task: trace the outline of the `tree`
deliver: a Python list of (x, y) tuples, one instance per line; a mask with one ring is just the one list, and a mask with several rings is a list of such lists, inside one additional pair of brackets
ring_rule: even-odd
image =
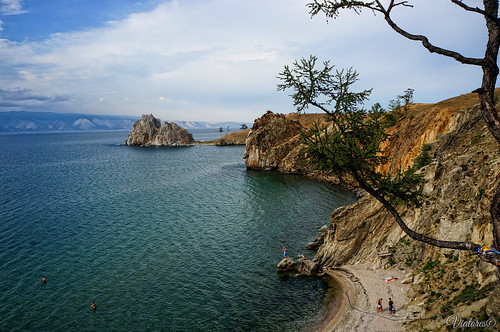
[(223, 127), (219, 127), (218, 130), (222, 138), (222, 133), (224, 132), (224, 128)]
[[(463, 64), (473, 65), (481, 67), (483, 74), (481, 87), (472, 92), (478, 93), (480, 99), (482, 116), (487, 125), (488, 130), (500, 144), (500, 117), (496, 109), (494, 93), (499, 70), (497, 62), (500, 44), (500, 19), (498, 14), (499, 0), (482, 0), (482, 8), (475, 6), (475, 0), (473, 6), (468, 5), (466, 0), (449, 0), (455, 5), (470, 13), (484, 16), (488, 37), (483, 58), (473, 58), (464, 56), (458, 52), (439, 47), (431, 43), (426, 36), (409, 33), (397, 25), (393, 20), (391, 16), (396, 7), (414, 7), (409, 1), (401, 0), (397, 1), (393, 0), (386, 1), (387, 5), (383, 4), (381, 0), (366, 1), (350, 0), (316, 0), (308, 4), (312, 17), (321, 12), (325, 14), (327, 18), (335, 18), (339, 16), (341, 10), (353, 10), (359, 14), (362, 9), (369, 9), (375, 14), (381, 14), (389, 26), (398, 33), (408, 39), (421, 42), (428, 51), (452, 58)], [(500, 182), (490, 205), (490, 212), (493, 228), (493, 244), (496, 248), (500, 248)]]
[[(410, 206), (419, 206), (422, 195), (422, 176), (416, 173), (416, 168), (410, 168), (404, 172), (399, 171), (395, 176), (378, 171), (379, 167), (387, 162), (388, 158), (387, 152), (381, 149), (381, 144), (391, 138), (386, 129), (391, 125), (386, 119), (387, 114), (379, 104), (375, 104), (369, 111), (365, 110), (362, 106), (372, 91), (351, 92), (349, 87), (358, 80), (358, 74), (352, 68), (333, 72), (334, 66), (327, 61), (323, 63), (323, 69), (316, 69), (317, 58), (311, 55), (310, 59), (296, 60), (292, 69), (288, 65), (277, 77), (283, 82), (278, 85), (278, 90), (294, 89), (293, 98), (295, 107), (300, 112), (311, 106), (318, 108), (329, 115), (332, 121), (332, 126), (313, 125), (309, 135), (304, 136), (305, 154), (309, 163), (318, 170), (332, 174), (342, 181), (346, 179), (353, 181), (381, 203), (392, 215), (403, 231), (415, 240), (442, 248), (476, 251), (482, 246), (471, 242), (449, 241), (435, 239), (416, 232), (408, 227), (401, 217), (396, 207), (399, 203)], [(499, 266), (500, 262), (498, 255), (488, 255), (487, 259), (494, 265)], [(397, 98), (410, 102), (413, 90), (409, 89), (404, 95)]]
[(245, 124), (243, 124), (240, 126), (240, 130), (244, 130), (248, 129), (248, 126)]

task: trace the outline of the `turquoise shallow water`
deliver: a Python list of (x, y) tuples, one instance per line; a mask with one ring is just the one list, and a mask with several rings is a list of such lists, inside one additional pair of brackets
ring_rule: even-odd
[[(281, 256), (281, 246), (286, 245), (292, 255), (301, 254), (306, 243), (314, 239), (317, 228), (328, 222), (331, 211), (336, 207), (354, 201), (352, 195), (336, 187), (297, 176), (286, 176), (271, 172), (247, 171), (242, 157), (245, 147), (200, 146), (177, 148), (140, 148), (123, 146), (127, 132), (19, 134), (0, 135), (0, 268), (2, 279), (0, 286), (0, 331), (297, 331), (309, 329), (321, 315), (328, 289), (325, 282), (316, 278), (281, 276), (275, 270)], [(89, 307), (93, 300), (99, 305), (95, 312)], [(42, 275), (47, 277), (46, 285), (39, 282)]]

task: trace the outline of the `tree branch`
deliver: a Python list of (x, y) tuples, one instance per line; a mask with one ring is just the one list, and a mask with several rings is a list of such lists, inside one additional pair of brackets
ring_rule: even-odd
[(362, 188), (365, 190), (382, 204), (387, 211), (391, 213), (402, 230), (408, 235), (415, 240), (436, 246), (442, 248), (475, 251), (482, 246), (478, 244), (468, 242), (446, 241), (438, 240), (416, 232), (412, 230), (408, 227), (392, 204), (385, 199), (380, 193), (369, 185), (361, 178), (356, 179)]
[(500, 26), (500, 19), (483, 10), (477, 7), (472, 7), (468, 6), (465, 4), (460, 0), (449, 0), (453, 3), (467, 11), (478, 13), (490, 19)]
[(423, 46), (431, 53), (435, 53), (449, 57), (453, 58), (459, 62), (466, 64), (473, 65), (482, 66), (486, 64), (486, 60), (481, 58), (472, 58), (466, 57), (457, 52), (441, 48), (434, 45), (430, 43), (427, 37), (422, 35), (417, 35), (411, 34), (406, 31), (402, 29), (392, 20), (388, 11), (384, 12), (384, 18), (391, 28), (403, 36), (411, 40), (421, 41)]

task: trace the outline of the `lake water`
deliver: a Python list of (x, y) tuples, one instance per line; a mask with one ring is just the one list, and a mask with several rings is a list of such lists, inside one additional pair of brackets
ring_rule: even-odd
[[(353, 195), (329, 184), (317, 182), (300, 176), (282, 175), (272, 172), (247, 171), (242, 157), (245, 147), (200, 146), (169, 148), (124, 147), (127, 132), (80, 132), (76, 133), (0, 134), (0, 250), (0, 331), (299, 331), (311, 329), (325, 313), (325, 304), (329, 290), (325, 280), (281, 275), (276, 272), (276, 265), (282, 257), (281, 247), (287, 245), (290, 255), (314, 255), (302, 248), (317, 236), (317, 229), (328, 222), (332, 209), (355, 201)], [(206, 131), (195, 132), (195, 139), (209, 139)], [(90, 308), (91, 301), (97, 302), (97, 311)], [(46, 285), (39, 282), (43, 274), (47, 279)]]

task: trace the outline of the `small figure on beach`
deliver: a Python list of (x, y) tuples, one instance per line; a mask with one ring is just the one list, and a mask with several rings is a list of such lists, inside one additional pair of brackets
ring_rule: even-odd
[(381, 297), (378, 301), (377, 306), (377, 312), (383, 312), (382, 302), (382, 298)]
[(286, 258), (287, 256), (287, 248), (285, 247), (282, 248), (283, 252), (283, 257)]
[(96, 310), (97, 306), (95, 302), (93, 301), (91, 305), (91, 308), (94, 310)]
[(41, 282), (45, 284), (46, 283), (46, 279), (44, 275), (43, 277), (42, 275)]
[(393, 314), (394, 308), (394, 303), (390, 297), (388, 302), (389, 310), (389, 314)]

